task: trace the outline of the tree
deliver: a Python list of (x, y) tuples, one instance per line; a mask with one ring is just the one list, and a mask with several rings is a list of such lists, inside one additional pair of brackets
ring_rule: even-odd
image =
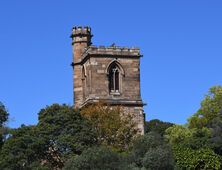
[(219, 118), (221, 122), (222, 120), (222, 86), (214, 86), (210, 88), (209, 92), (201, 103), (201, 107), (200, 108), (194, 115), (189, 118), (188, 123), (189, 127), (192, 128), (213, 127), (211, 126), (215, 125), (213, 124), (213, 120), (216, 118)]
[(215, 153), (219, 154), (222, 156), (222, 129), (222, 86), (214, 86), (210, 88), (209, 92), (201, 103), (201, 106), (199, 110), (193, 115), (188, 119), (188, 127), (194, 129), (198, 129), (200, 130), (207, 127), (209, 132), (210, 130), (211, 136), (208, 136), (208, 139), (210, 147), (214, 149)]
[(173, 147), (173, 151), (176, 163), (179, 168), (192, 169), (220, 169), (221, 165), (221, 160), (220, 156), (222, 153), (222, 135), (221, 137), (222, 131), (222, 86), (215, 86), (210, 88), (209, 92), (201, 103), (200, 109), (193, 115), (189, 118), (186, 126), (175, 125), (167, 129), (165, 137), (168, 141)]
[(142, 160), (142, 164), (146, 169), (155, 170), (173, 170), (174, 168), (174, 161), (172, 153), (172, 151), (164, 146), (160, 146), (156, 148), (150, 148), (146, 153), (143, 159)]
[(6, 109), (4, 105), (0, 102), (0, 150), (4, 142), (6, 134), (6, 130), (5, 123), (7, 122), (9, 115), (9, 114)]
[(188, 147), (185, 147), (181, 145), (175, 145), (173, 148), (175, 160), (178, 167), (182, 169), (207, 169), (205, 170), (212, 169), (218, 170), (222, 167), (221, 158), (219, 155), (215, 154), (213, 150), (208, 148), (192, 149)]
[(170, 146), (165, 143), (162, 136), (160, 134), (153, 132), (151, 132), (147, 134), (138, 138), (133, 142), (133, 144), (129, 158), (129, 162), (133, 162), (131, 166), (135, 168), (156, 169), (173, 169), (174, 165), (173, 157), (172, 152)]
[(138, 133), (138, 130), (136, 126), (136, 123), (132, 114), (128, 113), (128, 114), (124, 113), (124, 112), (123, 108), (119, 107), (113, 107), (100, 103), (86, 107), (81, 110), (81, 114), (85, 117), (91, 122), (93, 127), (96, 132), (99, 143), (105, 146), (109, 146), (116, 149), (120, 151), (124, 151), (127, 150), (131, 142)]
[(145, 133), (154, 132), (158, 133), (163, 136), (165, 132), (165, 130), (174, 125), (173, 123), (168, 122), (164, 122), (160, 120), (156, 119), (152, 119), (154, 120), (151, 120), (147, 122), (145, 122)]
[(41, 161), (43, 158), (44, 154), (43, 152), (44, 148), (44, 144), (42, 140), (35, 134), (37, 134), (37, 130), (35, 126), (27, 126), (23, 125), (19, 128), (10, 130), (10, 136), (6, 141), (3, 146), (2, 149), (0, 156), (0, 169), (6, 169), (4, 170), (11, 169), (9, 170), (25, 169), (30, 170), (34, 168), (30, 168), (34, 162), (35, 165), (40, 165)]
[(212, 128), (212, 135), (210, 139), (209, 140), (210, 144), (211, 143), (213, 150), (214, 148), (215, 153), (216, 153), (222, 156), (222, 120), (221, 122), (220, 118), (216, 118), (211, 122), (213, 122), (212, 126), (211, 130)]
[(6, 109), (4, 105), (0, 102), (0, 124), (1, 126), (4, 125), (4, 124), (8, 119), (9, 114)]
[(40, 132), (40, 135), (45, 142), (47, 147), (46, 155), (45, 159), (60, 168), (63, 167), (65, 160), (66, 160), (73, 155), (78, 155), (82, 153), (86, 149), (97, 144), (96, 136), (88, 120), (82, 117), (79, 112), (74, 110), (72, 107), (65, 105), (54, 104), (47, 107), (39, 112), (39, 122), (37, 126)]
[(69, 160), (66, 164), (64, 169), (67, 170), (91, 170), (95, 169), (114, 170), (121, 170), (126, 166), (124, 160), (123, 162), (123, 158), (117, 153), (107, 148), (103, 147), (94, 147), (84, 151), (81, 155), (73, 158)]
[(173, 125), (173, 126), (168, 128), (167, 130), (166, 128), (166, 133), (165, 137), (168, 141), (171, 144), (175, 144), (183, 142), (186, 140), (188, 140), (192, 137), (193, 131), (181, 125)]
[(174, 125), (166, 130), (166, 134), (165, 137), (170, 144), (172, 145), (173, 149), (173, 155), (174, 153), (175, 160), (177, 167), (184, 169), (219, 169), (221, 166), (220, 160), (221, 162), (220, 156), (215, 153), (211, 148), (212, 148), (211, 141), (210, 143), (211, 132), (208, 128), (204, 127), (205, 128), (199, 129), (195, 128), (191, 129), (184, 126), (178, 125)]
[(60, 169), (64, 166), (64, 162), (68, 159), (74, 155), (79, 155), (85, 150), (97, 144), (96, 137), (90, 124), (86, 119), (82, 117), (78, 111), (74, 111), (72, 107), (65, 105), (54, 104), (43, 109), (39, 113), (39, 123), (35, 126), (21, 126), (20, 128), (11, 130), (9, 137), (4, 144), (0, 156), (0, 169), (28, 169)]

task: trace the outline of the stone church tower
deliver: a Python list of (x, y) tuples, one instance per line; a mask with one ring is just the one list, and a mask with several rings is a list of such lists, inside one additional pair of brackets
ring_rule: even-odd
[(92, 36), (90, 27), (74, 27), (71, 36), (72, 40), (73, 52), (73, 61), (72, 65), (74, 70), (74, 105), (76, 108), (80, 108), (88, 104), (94, 103), (100, 101), (107, 103), (112, 106), (121, 105), (124, 109), (126, 111), (135, 115), (135, 119), (138, 123), (138, 127), (143, 135), (144, 131), (144, 114), (143, 109), (144, 103), (142, 102), (140, 90), (140, 58), (141, 56), (139, 48), (132, 48), (120, 47), (113, 45), (108, 47), (91, 45), (91, 40)]

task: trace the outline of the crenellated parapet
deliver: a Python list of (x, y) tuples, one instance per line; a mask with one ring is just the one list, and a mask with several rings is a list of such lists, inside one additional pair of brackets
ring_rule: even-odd
[(76, 26), (72, 28), (72, 33), (73, 35), (80, 34), (91, 34), (91, 28), (87, 26), (82, 27), (84, 26), (80, 26), (76, 27)]
[(91, 33), (91, 28), (86, 26), (87, 27), (83, 27), (79, 26), (81, 27), (73, 27), (71, 36), (70, 36), (72, 39), (72, 44), (77, 43), (83, 43), (83, 42), (87, 43), (87, 47), (88, 46), (92, 44), (91, 42), (91, 39), (93, 35)]

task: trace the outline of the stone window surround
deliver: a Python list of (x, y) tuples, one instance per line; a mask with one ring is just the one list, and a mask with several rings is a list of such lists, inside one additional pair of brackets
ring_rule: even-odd
[(122, 66), (118, 60), (117, 59), (116, 57), (115, 59), (111, 61), (108, 65), (106, 69), (107, 78), (109, 83), (111, 82), (109, 82), (110, 74), (109, 76), (110, 72), (110, 69), (114, 68), (113, 67), (113, 65), (117, 67), (119, 72), (119, 90), (117, 91), (111, 91), (109, 85), (108, 87), (110, 96), (111, 95), (117, 96), (121, 95), (122, 91), (122, 85), (123, 77), (125, 77), (125, 72)]
[(119, 93), (120, 89), (120, 80), (121, 82), (120, 77), (120, 71), (117, 65), (116, 64), (112, 66), (109, 71), (109, 89), (110, 93)]

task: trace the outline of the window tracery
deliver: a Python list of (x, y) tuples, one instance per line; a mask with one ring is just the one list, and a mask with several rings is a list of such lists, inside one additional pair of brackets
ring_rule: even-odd
[(120, 92), (120, 77), (121, 77), (120, 73), (121, 73), (120, 69), (116, 63), (113, 63), (109, 69), (109, 91), (112, 93), (116, 93)]

